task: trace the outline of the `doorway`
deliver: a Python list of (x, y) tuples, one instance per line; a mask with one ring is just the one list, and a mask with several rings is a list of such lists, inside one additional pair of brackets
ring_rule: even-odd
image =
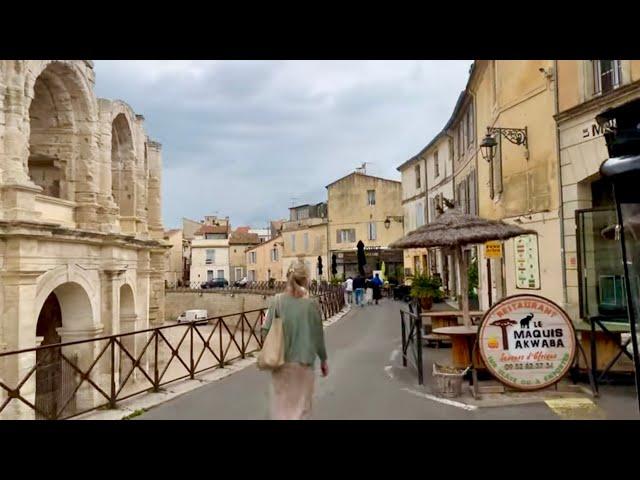
[[(60, 406), (62, 382), (62, 361), (61, 348), (40, 349), (36, 350), (36, 385), (35, 406), (41, 413), (36, 412), (36, 419), (52, 418)], [(41, 346), (57, 344), (61, 343), (61, 338), (57, 330), (62, 327), (62, 314), (60, 304), (55, 293), (51, 293), (44, 303), (38, 318), (36, 330), (36, 335), (43, 338)]]

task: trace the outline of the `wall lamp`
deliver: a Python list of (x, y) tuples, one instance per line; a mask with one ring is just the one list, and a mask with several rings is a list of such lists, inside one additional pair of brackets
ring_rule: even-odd
[(487, 127), (487, 132), (480, 145), (483, 158), (490, 164), (494, 159), (497, 146), (497, 142), (495, 138), (496, 134), (501, 135), (515, 145), (524, 145), (526, 152), (526, 158), (528, 158), (528, 141), (527, 128), (520, 129), (514, 128)]
[(384, 225), (386, 229), (389, 229), (391, 225), (391, 219), (392, 219), (401, 223), (405, 222), (404, 221), (404, 217), (402, 216), (387, 216), (386, 220), (384, 221)]

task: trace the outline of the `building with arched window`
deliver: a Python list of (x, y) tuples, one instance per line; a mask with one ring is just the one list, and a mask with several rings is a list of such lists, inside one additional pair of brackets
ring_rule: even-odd
[[(161, 213), (161, 145), (146, 137), (143, 118), (124, 102), (96, 98), (94, 91), (95, 76), (92, 61), (4, 60), (0, 65), (0, 351), (15, 350), (142, 329), (164, 320), (164, 277), (166, 250), (164, 246)], [(9, 385), (30, 365), (6, 359), (0, 365), (2, 380)], [(38, 386), (47, 380), (35, 379)], [(0, 404), (7, 393), (0, 393)]]

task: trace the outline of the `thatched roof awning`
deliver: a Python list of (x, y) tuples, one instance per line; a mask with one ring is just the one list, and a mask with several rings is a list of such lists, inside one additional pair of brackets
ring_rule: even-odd
[(451, 247), (459, 245), (475, 244), (493, 240), (503, 240), (525, 234), (537, 233), (533, 230), (526, 229), (500, 221), (486, 219), (473, 215), (463, 213), (456, 209), (449, 209), (435, 220), (409, 233), (399, 240), (390, 244), (388, 248), (402, 248)]

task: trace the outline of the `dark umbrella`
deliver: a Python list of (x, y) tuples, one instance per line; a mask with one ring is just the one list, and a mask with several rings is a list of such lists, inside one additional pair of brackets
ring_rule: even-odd
[(337, 258), (335, 254), (333, 254), (332, 257), (331, 271), (333, 276), (337, 275)]
[(322, 260), (321, 256), (318, 256), (318, 264), (317, 262), (318, 274), (321, 275), (322, 275), (323, 269)]
[(449, 209), (435, 220), (409, 233), (399, 240), (389, 245), (390, 248), (414, 248), (447, 247), (454, 248), (456, 253), (461, 274), (460, 279), (462, 302), (462, 308), (465, 325), (470, 326), (468, 298), (468, 284), (466, 259), (462, 252), (462, 246), (494, 240), (502, 240), (526, 234), (533, 234), (538, 233), (533, 230), (524, 229), (515, 225), (510, 225), (498, 220), (490, 220), (469, 214), (465, 214), (456, 209)]
[(364, 267), (366, 264), (366, 258), (364, 248), (364, 243), (360, 240), (357, 245), (357, 254), (358, 270), (360, 274), (361, 275), (365, 275)]

